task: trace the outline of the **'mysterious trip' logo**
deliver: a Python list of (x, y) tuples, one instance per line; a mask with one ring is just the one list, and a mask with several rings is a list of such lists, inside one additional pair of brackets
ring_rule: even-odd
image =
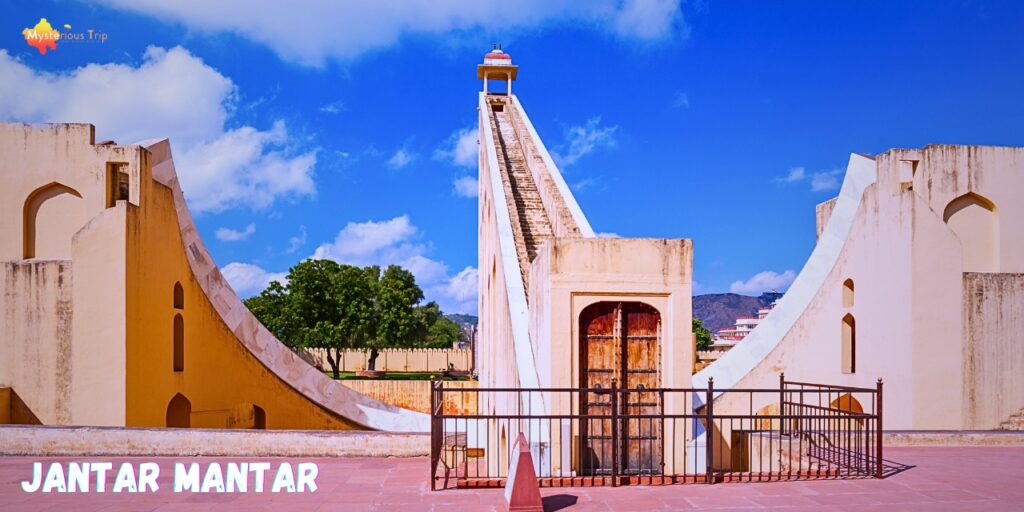
[(63, 24), (64, 31), (60, 31), (54, 28), (46, 18), (40, 18), (39, 22), (32, 28), (24, 28), (22, 32), (27, 44), (37, 49), (44, 56), (48, 50), (57, 50), (57, 41), (68, 42), (93, 42), (104, 43), (108, 37), (106, 33), (90, 28), (83, 32), (72, 32), (71, 24)]

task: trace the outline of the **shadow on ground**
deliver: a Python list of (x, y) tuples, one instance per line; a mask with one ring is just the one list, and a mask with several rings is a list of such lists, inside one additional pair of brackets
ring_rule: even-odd
[(577, 496), (565, 494), (559, 494), (546, 497), (542, 499), (545, 512), (554, 512), (571, 506), (576, 504), (578, 500)]

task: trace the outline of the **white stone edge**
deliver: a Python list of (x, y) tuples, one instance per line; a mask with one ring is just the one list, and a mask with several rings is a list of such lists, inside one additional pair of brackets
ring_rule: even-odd
[(843, 183), (835, 206), (815, 247), (803, 268), (788, 290), (768, 316), (740, 343), (691, 378), (694, 388), (706, 388), (709, 378), (714, 377), (714, 388), (720, 390), (733, 387), (745, 376), (754, 370), (779, 344), (806, 310), (824, 284), (827, 277), (835, 265), (845, 244), (864, 193), (868, 186), (876, 182), (877, 174), (875, 160), (858, 154), (851, 154)]
[[(152, 179), (172, 190), (184, 250), (192, 273), (212, 306), (245, 349), (268, 370), (301, 395), (334, 414), (370, 429), (394, 432), (430, 432), (430, 415), (401, 408), (375, 400), (331, 379), (300, 358), (286, 347), (253, 316), (221, 273), (199, 235), (179, 184), (168, 139), (152, 139), (135, 143), (154, 154), (152, 165)], [(164, 152), (167, 157), (158, 161), (155, 156)], [(154, 152), (161, 144), (167, 147)]]
[(160, 428), (0, 425), (0, 456), (219, 456), (254, 457), (416, 457), (429, 455), (429, 436), (425, 433), (394, 433), (367, 431), (252, 430), (230, 429), (168, 429)]
[[(518, 376), (522, 388), (540, 388), (539, 375), (531, 346), (529, 334), (529, 314), (521, 269), (515, 244), (511, 221), (503, 185), (490, 123), (489, 108), (486, 101), (486, 93), (480, 92), (478, 109), (481, 117), (487, 124), (481, 123), (480, 135), (489, 168), (493, 170), (489, 174), (500, 246), (503, 272), (506, 285)], [(535, 402), (531, 404), (532, 410), (546, 411), (543, 400), (539, 397), (540, 393), (528, 393)]]
[(512, 94), (512, 99), (525, 125), (562, 197), (565, 204), (580, 230), (581, 235), (586, 238), (594, 238), (595, 234), (590, 224), (567, 184), (535, 129), (529, 117), (516, 96)]

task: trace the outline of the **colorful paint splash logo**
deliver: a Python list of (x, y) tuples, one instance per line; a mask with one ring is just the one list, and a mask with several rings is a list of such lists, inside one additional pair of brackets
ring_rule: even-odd
[(105, 43), (108, 37), (106, 32), (90, 28), (84, 31), (73, 32), (70, 24), (63, 24), (64, 31), (60, 31), (52, 26), (45, 17), (41, 19), (33, 28), (25, 28), (22, 32), (27, 44), (37, 49), (44, 56), (48, 50), (53, 51), (57, 49), (57, 40), (63, 43)]
[(32, 28), (25, 28), (22, 33), (28, 45), (32, 46), (38, 49), (41, 55), (46, 55), (47, 49), (56, 51), (57, 43), (61, 36), (60, 32), (54, 29), (45, 18), (41, 18), (39, 22)]

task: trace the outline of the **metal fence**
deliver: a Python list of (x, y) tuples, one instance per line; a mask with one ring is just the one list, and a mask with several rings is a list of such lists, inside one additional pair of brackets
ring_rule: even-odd
[[(873, 389), (787, 381), (781, 374), (778, 388), (716, 390), (710, 378), (707, 388), (619, 388), (614, 380), (610, 388), (555, 388), (533, 389), (509, 388), (446, 388), (441, 380), (433, 384), (431, 400), (431, 488), (504, 486), (512, 444), (521, 431), (527, 436), (540, 486), (648, 485), (839, 478), (881, 478), (884, 470), (882, 455), (882, 380)], [(465, 393), (476, 393), (476, 412), (446, 407), (449, 402), (466, 403)]]

